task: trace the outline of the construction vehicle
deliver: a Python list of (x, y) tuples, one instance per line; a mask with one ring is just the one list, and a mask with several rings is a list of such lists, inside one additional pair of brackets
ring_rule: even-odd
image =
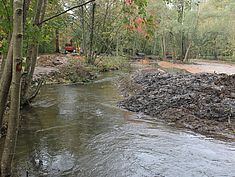
[(71, 53), (76, 51), (76, 48), (70, 43), (66, 43), (64, 48), (65, 52), (65, 53), (69, 53), (67, 52)]

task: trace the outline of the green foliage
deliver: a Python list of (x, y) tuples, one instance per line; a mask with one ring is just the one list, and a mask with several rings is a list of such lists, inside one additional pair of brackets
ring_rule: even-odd
[(128, 66), (127, 58), (125, 57), (101, 57), (103, 58), (98, 58), (96, 61), (96, 66), (98, 70), (99, 71), (103, 72), (106, 71), (117, 70), (125, 67), (129, 67)]
[[(175, 57), (182, 55), (182, 51), (186, 52), (187, 48), (191, 45), (189, 52), (189, 57), (192, 58), (209, 56), (213, 56), (215, 58), (227, 58), (228, 56), (232, 57), (235, 43), (234, 38), (235, 29), (234, 27), (235, 23), (234, 8), (234, 3), (230, 0), (223, 1), (215, 0), (210, 0), (202, 2), (190, 0), (178, 0), (152, 1), (150, 0), (147, 11), (150, 11), (157, 23), (155, 34), (161, 38), (157, 37), (153, 45), (160, 46), (163, 53), (163, 37), (165, 40), (165, 51), (173, 52)], [(155, 47), (155, 51), (160, 50)]]
[(8, 45), (8, 35), (12, 30), (12, 22), (11, 24), (12, 16), (12, 6), (11, 1), (7, 1), (1, 0), (0, 3), (0, 36), (0, 53), (6, 54), (7, 53)]
[[(235, 40), (234, 36), (235, 32), (235, 15), (234, 17), (235, 3), (231, 0), (226, 0), (222, 1), (218, 0), (199, 1), (189, 0), (134, 0), (129, 3), (123, 3), (123, 1), (109, 0), (100, 0), (96, 2), (94, 39), (93, 46), (97, 53), (103, 53), (121, 55), (129, 53), (132, 54), (137, 51), (149, 54), (157, 54), (163, 56), (163, 46), (165, 46), (165, 51), (173, 52), (175, 57), (180, 56), (184, 50), (184, 54), (190, 43), (189, 57), (193, 58), (197, 57), (212, 56), (220, 58), (234, 57), (235, 44)], [(69, 13), (65, 14), (45, 23), (41, 29), (31, 23), (34, 15), (34, 11), (35, 1), (32, 1), (29, 9), (24, 36), (24, 50), (26, 55), (28, 42), (39, 42), (40, 46), (39, 51), (43, 53), (52, 53), (55, 49), (55, 30), (59, 30), (60, 38), (60, 45), (61, 49), (72, 38), (75, 46), (83, 46), (89, 51), (91, 19), (91, 6), (87, 5), (82, 16), (81, 11), (81, 7)], [(8, 45), (8, 35), (13, 25), (9, 21), (9, 16), (12, 17), (12, 6), (9, 1), (0, 1), (0, 36), (0, 52), (6, 53)], [(49, 0), (45, 18), (49, 17), (64, 10), (63, 3), (57, 0)], [(70, 0), (66, 2), (67, 6), (71, 7), (78, 4), (78, 2)], [(143, 22), (139, 24), (135, 22), (139, 18), (143, 19)], [(84, 27), (82, 27), (82, 19), (84, 19)], [(124, 52), (122, 51), (133, 51), (131, 52)]]

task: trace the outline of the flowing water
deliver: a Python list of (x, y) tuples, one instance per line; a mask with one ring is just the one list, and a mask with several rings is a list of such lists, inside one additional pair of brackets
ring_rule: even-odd
[(140, 119), (143, 115), (129, 112), (116, 106), (118, 100), (123, 99), (119, 96), (115, 87), (112, 83), (112, 77), (105, 77), (104, 79), (88, 85), (59, 86), (48, 86), (44, 87), (34, 104), (32, 109), (24, 114), (21, 129), (19, 136), (14, 163), (14, 172), (15, 176), (26, 176), (26, 171), (28, 171), (28, 176), (36, 177), (41, 176), (58, 177), (62, 176), (73, 177), (164, 177), (202, 177), (206, 176), (213, 177), (231, 177), (235, 176), (235, 144), (208, 138), (184, 129), (180, 129), (169, 126), (162, 122), (158, 122), (144, 121)]

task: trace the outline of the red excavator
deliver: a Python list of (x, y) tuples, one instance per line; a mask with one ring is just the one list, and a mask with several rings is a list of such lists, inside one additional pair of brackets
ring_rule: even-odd
[(77, 49), (71, 44), (73, 43), (66, 43), (64, 48), (66, 53), (69, 52), (71, 53), (75, 51)]

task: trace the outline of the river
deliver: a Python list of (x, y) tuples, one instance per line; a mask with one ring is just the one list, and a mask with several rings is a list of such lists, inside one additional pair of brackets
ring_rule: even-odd
[(51, 177), (147, 177), (202, 177), (206, 176), (215, 177), (231, 177), (235, 176), (235, 143), (231, 142), (226, 142), (214, 139), (182, 129), (167, 125), (163, 122), (142, 121), (140, 117), (144, 116), (121, 109), (116, 106), (118, 100), (123, 99), (117, 92), (116, 87), (112, 82), (115, 77), (108, 76), (94, 83), (86, 85), (76, 85), (64, 86), (60, 85), (52, 86), (45, 86), (33, 104), (31, 109), (24, 113), (21, 129), (19, 134), (14, 163), (14, 176), (21, 176), (25, 177), (27, 172), (30, 177), (46, 176)]

